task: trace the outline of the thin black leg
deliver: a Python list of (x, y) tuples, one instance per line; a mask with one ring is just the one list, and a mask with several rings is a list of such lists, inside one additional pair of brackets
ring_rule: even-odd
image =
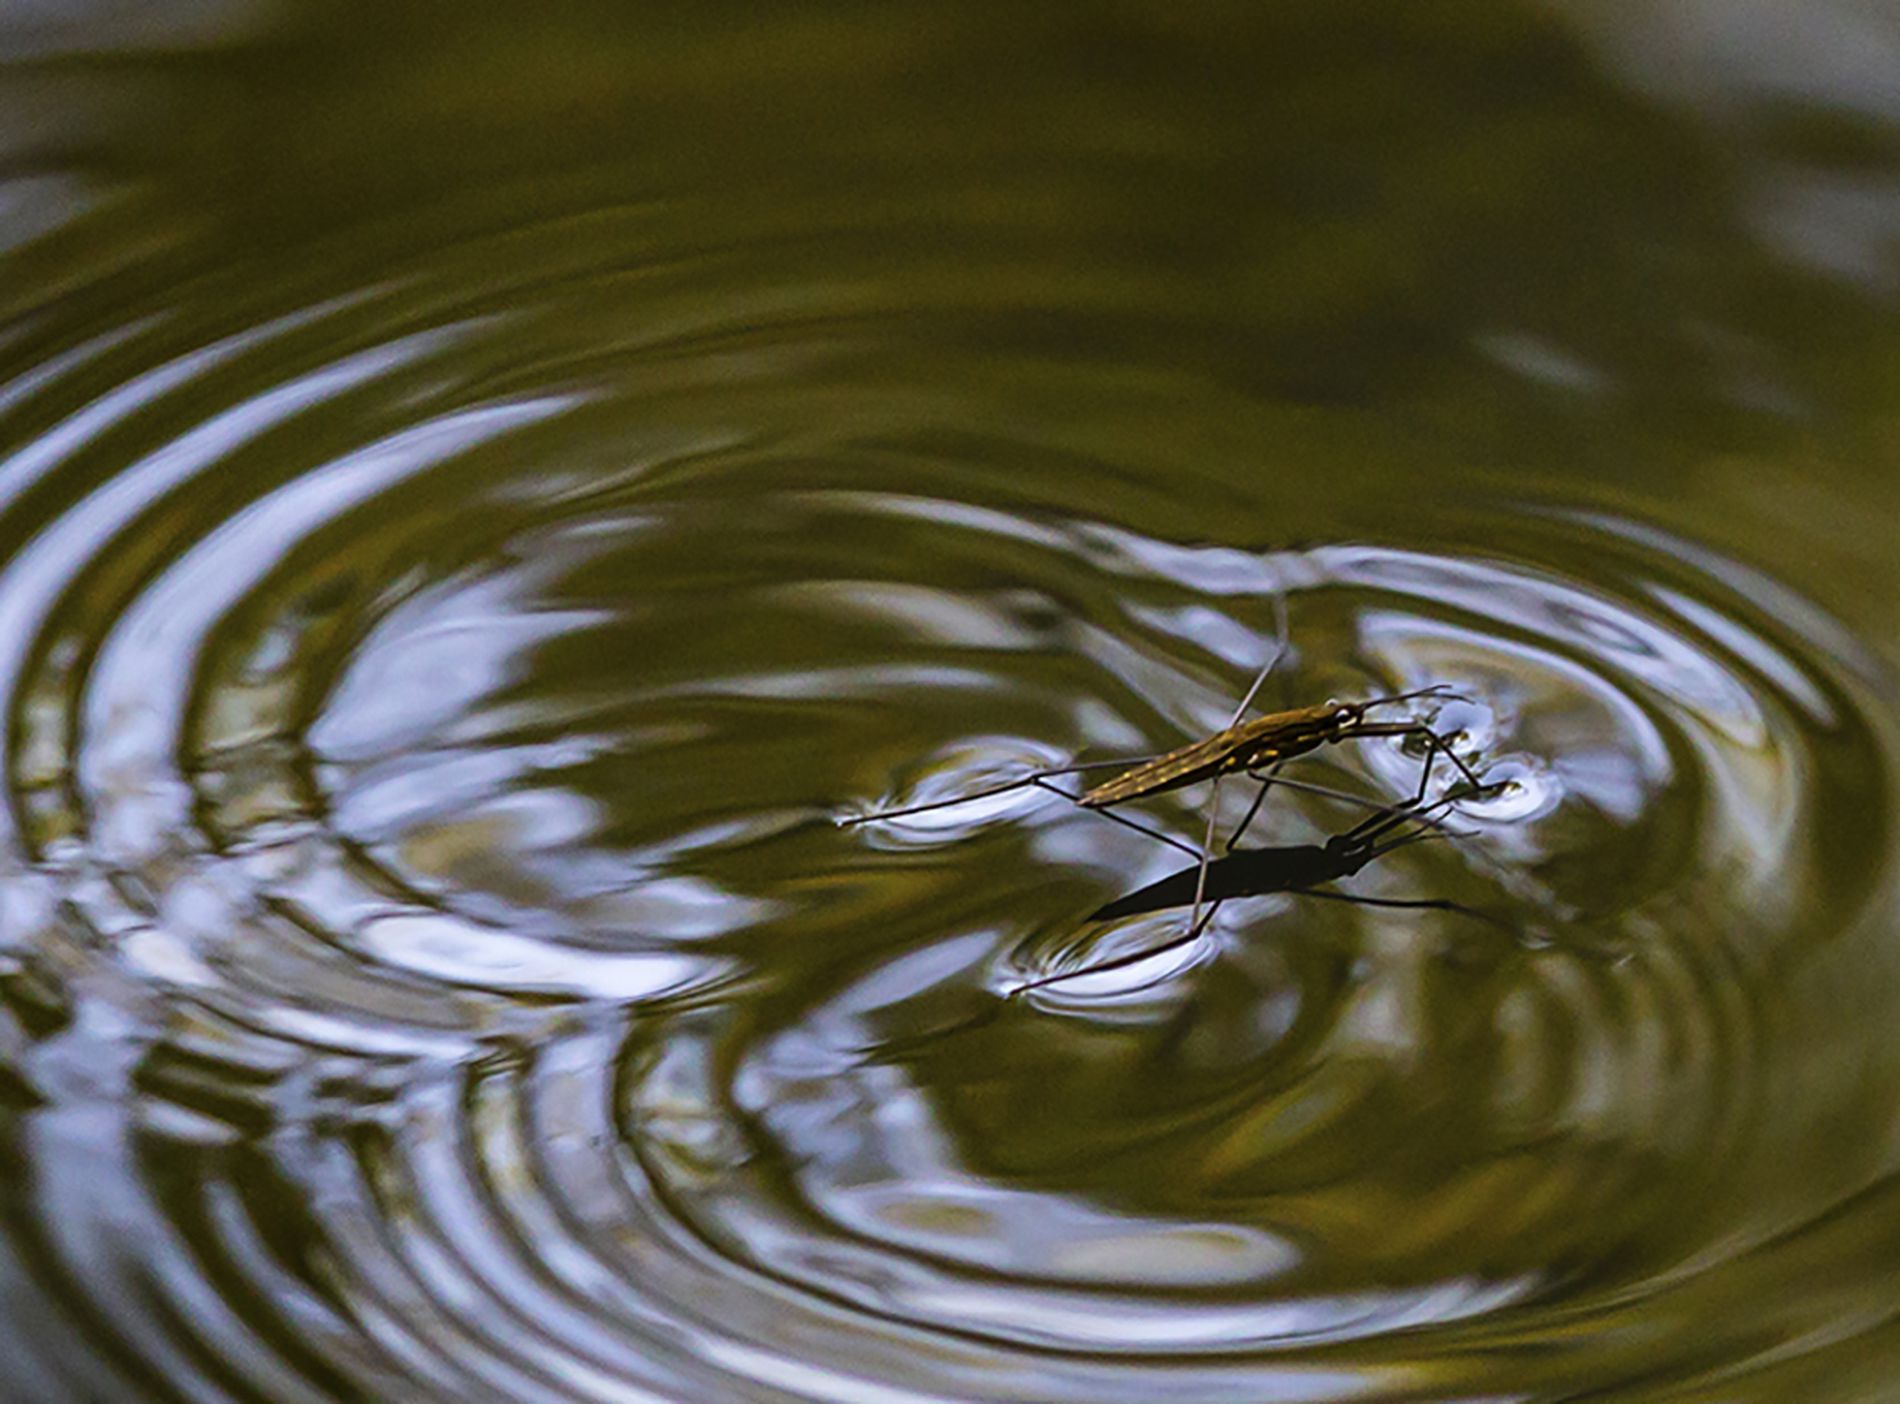
[(1370, 897), (1311, 888), (1294, 888), (1287, 890), (1305, 896), (1359, 905), (1395, 909), (1440, 910), (1460, 914), (1486, 923), (1515, 935), (1515, 928), (1498, 916), (1446, 899), (1391, 899)]
[(1277, 761), (1263, 775), (1250, 770), (1248, 774), (1262, 782), (1247, 812), (1234, 831), (1225, 842), (1225, 852), (1231, 854), (1259, 812), (1269, 790), (1275, 782), (1279, 768), (1285, 762)]
[(1217, 774), (1214, 778), (1210, 794), (1208, 820), (1199, 856), (1199, 866), (1191, 915), (1187, 930), (1190, 936), (1199, 930), (1199, 916), (1203, 900), (1214, 835), (1218, 817), (1218, 798), (1222, 777)]
[[(1132, 767), (1157, 758), (1153, 756), (1146, 756), (1079, 764), (1036, 771), (1006, 783), (956, 797), (862, 815), (851, 816), (837, 821), (838, 827), (847, 828), (878, 820), (905, 816), (947, 808), (1037, 785), (1050, 778), (1102, 769)], [(1052, 790), (1072, 802), (1075, 798), (1057, 790)]]
[(1228, 728), (1236, 725), (1246, 713), (1266, 679), (1284, 656), (1290, 645), (1286, 600), (1284, 591), (1275, 591), (1276, 647), (1255, 677), (1229, 721)]
[[(1094, 809), (1089, 812), (1145, 835), (1196, 859), (1201, 856), (1197, 850), (1180, 840), (1125, 816), (1106, 809)], [(1038, 778), (1031, 782), (1035, 786), (1074, 802), (1075, 797)]]
[(1200, 930), (1190, 930), (1163, 942), (1102, 961), (1079, 969), (1039, 978), (1018, 986), (1011, 992), (1012, 996), (1065, 981), (1109, 972), (1137, 964), (1189, 944), (1199, 936)]

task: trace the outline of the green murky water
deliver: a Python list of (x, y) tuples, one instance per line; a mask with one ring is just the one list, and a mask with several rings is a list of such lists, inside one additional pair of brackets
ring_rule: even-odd
[[(1900, 7), (1879, 2), (776, 7), (88, 1), (0, 10), (0, 692), (7, 714), (0, 912), (0, 1397), (29, 1404), (105, 1401), (1885, 1400), (1900, 1392), (1900, 1056), (1893, 759), (1900, 610)], [(1504, 793), (1456, 816), (1469, 837), (1394, 852), (1335, 890), (1478, 905), (1502, 923), (1285, 893), (1226, 903), (1203, 940), (1013, 998), (1010, 991), (1169, 939), (1181, 912), (1094, 923), (1103, 902), (1183, 865), (1166, 845), (1035, 793), (843, 830), (839, 816), (973, 790), (1032, 766), (1165, 750), (1220, 727), (1273, 644), (1282, 600), (1292, 645), (1261, 694), (1267, 708), (1452, 683), (1438, 720)], [(1384, 738), (1323, 749), (1286, 773), (1389, 803), (1417, 784), (1418, 755)], [(1275, 794), (1248, 842), (1313, 843), (1357, 816), (1313, 793)], [(1204, 785), (1141, 805), (1142, 821), (1192, 846), (1207, 823)]]

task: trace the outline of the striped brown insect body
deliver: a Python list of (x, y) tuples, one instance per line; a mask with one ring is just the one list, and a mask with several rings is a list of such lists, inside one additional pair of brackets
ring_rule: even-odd
[(1305, 754), (1334, 739), (1355, 705), (1329, 703), (1274, 713), (1232, 726), (1211, 736), (1153, 758), (1085, 791), (1076, 802), (1086, 808), (1098, 809), (1136, 798), (1157, 794), (1261, 764)]
[(1414, 692), (1356, 702), (1335, 702), (1278, 712), (1233, 725), (1209, 737), (1141, 763), (1080, 795), (1075, 802), (1086, 808), (1096, 809), (1277, 763), (1347, 739), (1382, 736), (1421, 737), (1433, 751), (1443, 750), (1463, 771), (1464, 766), (1437, 735), (1421, 722), (1370, 723), (1365, 716), (1371, 708), (1421, 697), (1448, 695), (1446, 689), (1435, 687)]

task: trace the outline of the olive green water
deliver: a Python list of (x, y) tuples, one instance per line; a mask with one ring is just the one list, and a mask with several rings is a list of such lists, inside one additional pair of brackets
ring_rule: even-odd
[[(1893, 817), (1900, 548), (1900, 6), (1865, 3), (705, 6), (217, 0), (147, 5), (0, 6), (0, 696), (6, 708), (0, 890), (0, 1400), (79, 1401), (1887, 1400), (1900, 1396), (1900, 921)], [(1163, 750), (1220, 727), (1273, 644), (1280, 599), (1292, 646), (1261, 694), (1268, 708), (1453, 683), (1437, 718), (1504, 793), (1457, 816), (1470, 837), (1395, 852), (1341, 889), (1478, 904), (1504, 921), (1277, 895), (1227, 903), (1202, 941), (1013, 998), (1009, 990), (1169, 939), (1181, 913), (1090, 923), (1101, 903), (1182, 865), (1166, 846), (1040, 795), (841, 830), (838, 816), (975, 790), (1030, 766)], [(1419, 757), (1384, 739), (1329, 748), (1286, 772), (1386, 801), (1412, 791)], [(1278, 794), (1249, 842), (1310, 843), (1357, 817), (1336, 801)], [(1211, 797), (1200, 786), (1143, 805), (1145, 822), (1197, 843)]]

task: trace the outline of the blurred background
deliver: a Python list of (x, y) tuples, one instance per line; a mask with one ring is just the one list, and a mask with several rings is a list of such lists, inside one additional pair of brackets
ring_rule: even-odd
[[(1900, 596), (1900, 5), (1888, 0), (1525, 0), (741, 6), (470, 0), (13, 0), (0, 19), (0, 1344), (6, 1401), (1890, 1399), (1900, 1390), (1900, 1059), (1893, 759)], [(1220, 728), (1273, 648), (1282, 603), (1290, 645), (1260, 694), (1269, 709), (1451, 683), (1436, 720), (1508, 795), (1464, 808), (1471, 839), (1409, 848), (1346, 886), (1485, 906), (1504, 926), (1283, 895), (1229, 904), (1203, 941), (1018, 999), (1009, 990), (1177, 935), (1179, 912), (1104, 926), (1087, 915), (1183, 856), (1042, 794), (843, 830), (839, 816), (967, 792), (1040, 765), (1159, 752)], [(1419, 756), (1390, 739), (1327, 748), (1296, 773), (1384, 804), (1413, 792)], [(1252, 793), (1196, 787), (1144, 805), (1143, 820), (1190, 847)], [(1349, 803), (1277, 794), (1249, 842), (1315, 843), (1353, 820)]]

